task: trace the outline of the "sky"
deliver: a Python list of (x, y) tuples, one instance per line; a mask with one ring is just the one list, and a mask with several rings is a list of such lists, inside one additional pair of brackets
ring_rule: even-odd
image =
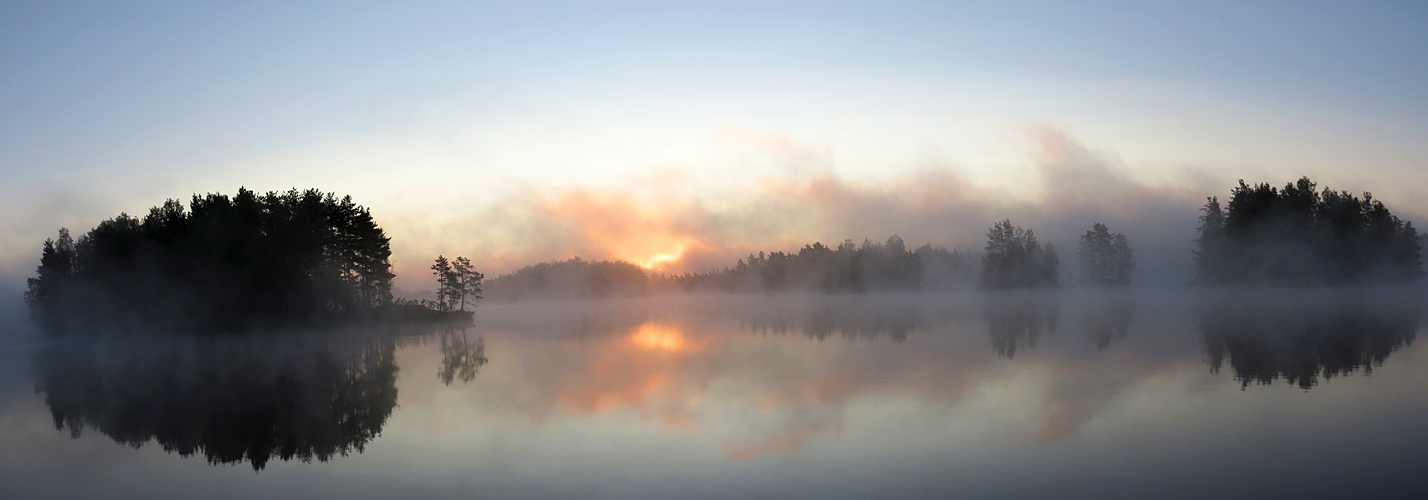
[(1067, 250), (1095, 220), (1127, 235), (1150, 282), (1186, 279), (1197, 208), (1210, 195), (1224, 196), (1237, 179), (1282, 184), (1305, 174), (1335, 189), (1370, 192), (1420, 227), (1428, 221), (1428, 7), (1419, 2), (371, 2), (8, 2), (0, 7), (0, 293), (16, 296), (37, 263), (40, 242), (63, 226), (81, 233), (106, 218), (198, 193), (314, 187), (355, 196), (392, 237), (399, 288), (432, 288), (425, 266), (438, 254), (471, 256), (490, 276), (533, 262), (573, 257), (623, 259), (671, 272), (723, 267), (751, 250), (792, 250), (810, 241), (881, 240), (896, 232), (911, 243), (978, 249), (991, 222), (1007, 217)]

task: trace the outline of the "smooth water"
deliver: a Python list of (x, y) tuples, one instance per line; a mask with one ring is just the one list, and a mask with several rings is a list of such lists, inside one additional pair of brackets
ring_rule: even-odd
[(1428, 459), (1428, 348), (1414, 339), (1424, 320), (1421, 298), (1408, 293), (1358, 290), (1212, 294), (1183, 291), (1152, 293), (797, 295), (690, 296), (607, 301), (482, 305), (472, 326), (463, 329), (379, 330), (216, 338), (49, 341), (0, 349), (0, 498), (966, 498), (1419, 498), (1428, 488), (1420, 477)]

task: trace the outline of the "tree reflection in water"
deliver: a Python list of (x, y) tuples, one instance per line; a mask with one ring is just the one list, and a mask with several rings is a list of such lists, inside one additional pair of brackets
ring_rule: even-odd
[(1222, 300), (1204, 307), (1200, 314), (1200, 330), (1212, 372), (1217, 372), (1227, 359), (1237, 381), (1245, 388), (1252, 383), (1269, 384), (1281, 378), (1306, 390), (1324, 380), (1361, 370), (1370, 375), (1374, 367), (1381, 366), (1390, 354), (1412, 343), (1422, 317), (1419, 302), (1414, 298), (1379, 297), (1345, 299), (1320, 298), (1309, 300)]
[(487, 363), (487, 359), (485, 355), (483, 338), (478, 337), (473, 341), (468, 339), (466, 330), (462, 329), (459, 333), (453, 331), (441, 332), (439, 335), (442, 358), (438, 372), (438, 377), (444, 384), (449, 386), (453, 381), (470, 382), (474, 379), (480, 367)]
[(1043, 333), (1050, 334), (1054, 333), (1059, 321), (1060, 307), (1053, 297), (1023, 296), (1007, 296), (997, 298), (984, 307), (983, 316), (988, 326), (988, 332), (994, 349), (1001, 357), (1012, 358), (1020, 351), (1034, 347)]
[(886, 337), (897, 343), (905, 342), (909, 333), (915, 329), (929, 326), (934, 320), (928, 318), (915, 296), (895, 295), (870, 300), (860, 296), (814, 296), (798, 307), (787, 307), (785, 303), (765, 304), (741, 311), (740, 322), (745, 329), (761, 333), (785, 334), (800, 333), (807, 337), (822, 340), (838, 337), (845, 339), (874, 339)]
[(1113, 340), (1119, 340), (1127, 337), (1134, 318), (1135, 307), (1134, 303), (1128, 300), (1121, 299), (1107, 301), (1094, 304), (1080, 314), (1080, 324), (1082, 332), (1101, 350), (1107, 349)]
[(43, 393), (57, 429), (66, 429), (77, 439), (87, 426), (121, 443), (137, 447), (153, 439), (167, 451), (189, 456), (201, 453), (212, 464), (247, 462), (260, 471), (272, 458), (326, 461), (332, 457), (360, 451), (377, 436), (396, 405), (397, 395), (393, 340), (312, 335), (281, 337), (203, 338), (155, 341), (144, 345), (83, 344), (54, 346), (38, 353), (34, 362), (36, 393)]

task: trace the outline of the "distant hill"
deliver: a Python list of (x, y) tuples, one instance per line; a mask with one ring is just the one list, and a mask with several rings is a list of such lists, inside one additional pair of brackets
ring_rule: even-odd
[(650, 280), (643, 269), (631, 263), (620, 261), (588, 261), (578, 257), (567, 260), (529, 265), (509, 274), (499, 276), (483, 284), (485, 296), (489, 299), (510, 301), (515, 300), (546, 298), (594, 298), (610, 296), (633, 296), (646, 294), (650, 288)]
[(965, 250), (952, 251), (928, 245), (912, 250), (907, 249), (900, 237), (892, 236), (883, 244), (866, 240), (860, 246), (847, 239), (836, 248), (817, 243), (806, 245), (796, 253), (762, 252), (737, 261), (734, 266), (705, 272), (674, 275), (647, 272), (639, 266), (624, 261), (589, 261), (579, 258), (531, 265), (486, 282), (486, 298), (506, 301), (545, 298), (595, 298), (613, 296), (636, 296), (658, 291), (687, 291), (746, 292), (793, 290), (813, 290), (831, 292), (856, 292), (882, 290), (948, 289), (975, 286), (977, 268), (975, 255)]

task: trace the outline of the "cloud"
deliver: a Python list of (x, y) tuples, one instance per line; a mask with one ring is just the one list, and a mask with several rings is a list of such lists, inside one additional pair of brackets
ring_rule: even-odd
[(780, 133), (761, 134), (735, 129), (720, 132), (719, 140), (743, 147), (772, 164), (786, 166), (732, 181), (727, 188), (703, 189), (692, 180), (697, 172), (675, 168), (612, 187), (568, 186), (551, 189), (517, 188), (497, 203), (436, 223), (406, 216), (389, 225), (399, 257), (412, 263), (405, 271), (425, 275), (420, 264), (437, 253), (457, 253), (473, 257), (489, 273), (502, 273), (530, 263), (570, 258), (625, 260), (669, 272), (699, 271), (732, 265), (737, 258), (762, 250), (796, 251), (801, 245), (818, 241), (833, 245), (845, 239), (882, 239), (896, 233), (915, 246), (926, 243), (957, 248), (980, 248), (987, 226), (1006, 217), (1069, 252), (1073, 252), (1077, 237), (1094, 222), (1102, 222), (1127, 235), (1137, 252), (1141, 282), (1174, 283), (1188, 278), (1189, 251), (1198, 205), (1207, 193), (1204, 180), (1187, 171), (1167, 174), (1184, 181), (1178, 185), (1153, 184), (1135, 179), (1115, 155), (1086, 147), (1062, 130), (1038, 124), (1023, 133), (1030, 148), (1029, 163), (1041, 184), (1015, 190), (979, 185), (955, 168), (939, 164), (915, 172), (869, 180), (854, 180), (835, 172), (830, 147), (804, 144)]

